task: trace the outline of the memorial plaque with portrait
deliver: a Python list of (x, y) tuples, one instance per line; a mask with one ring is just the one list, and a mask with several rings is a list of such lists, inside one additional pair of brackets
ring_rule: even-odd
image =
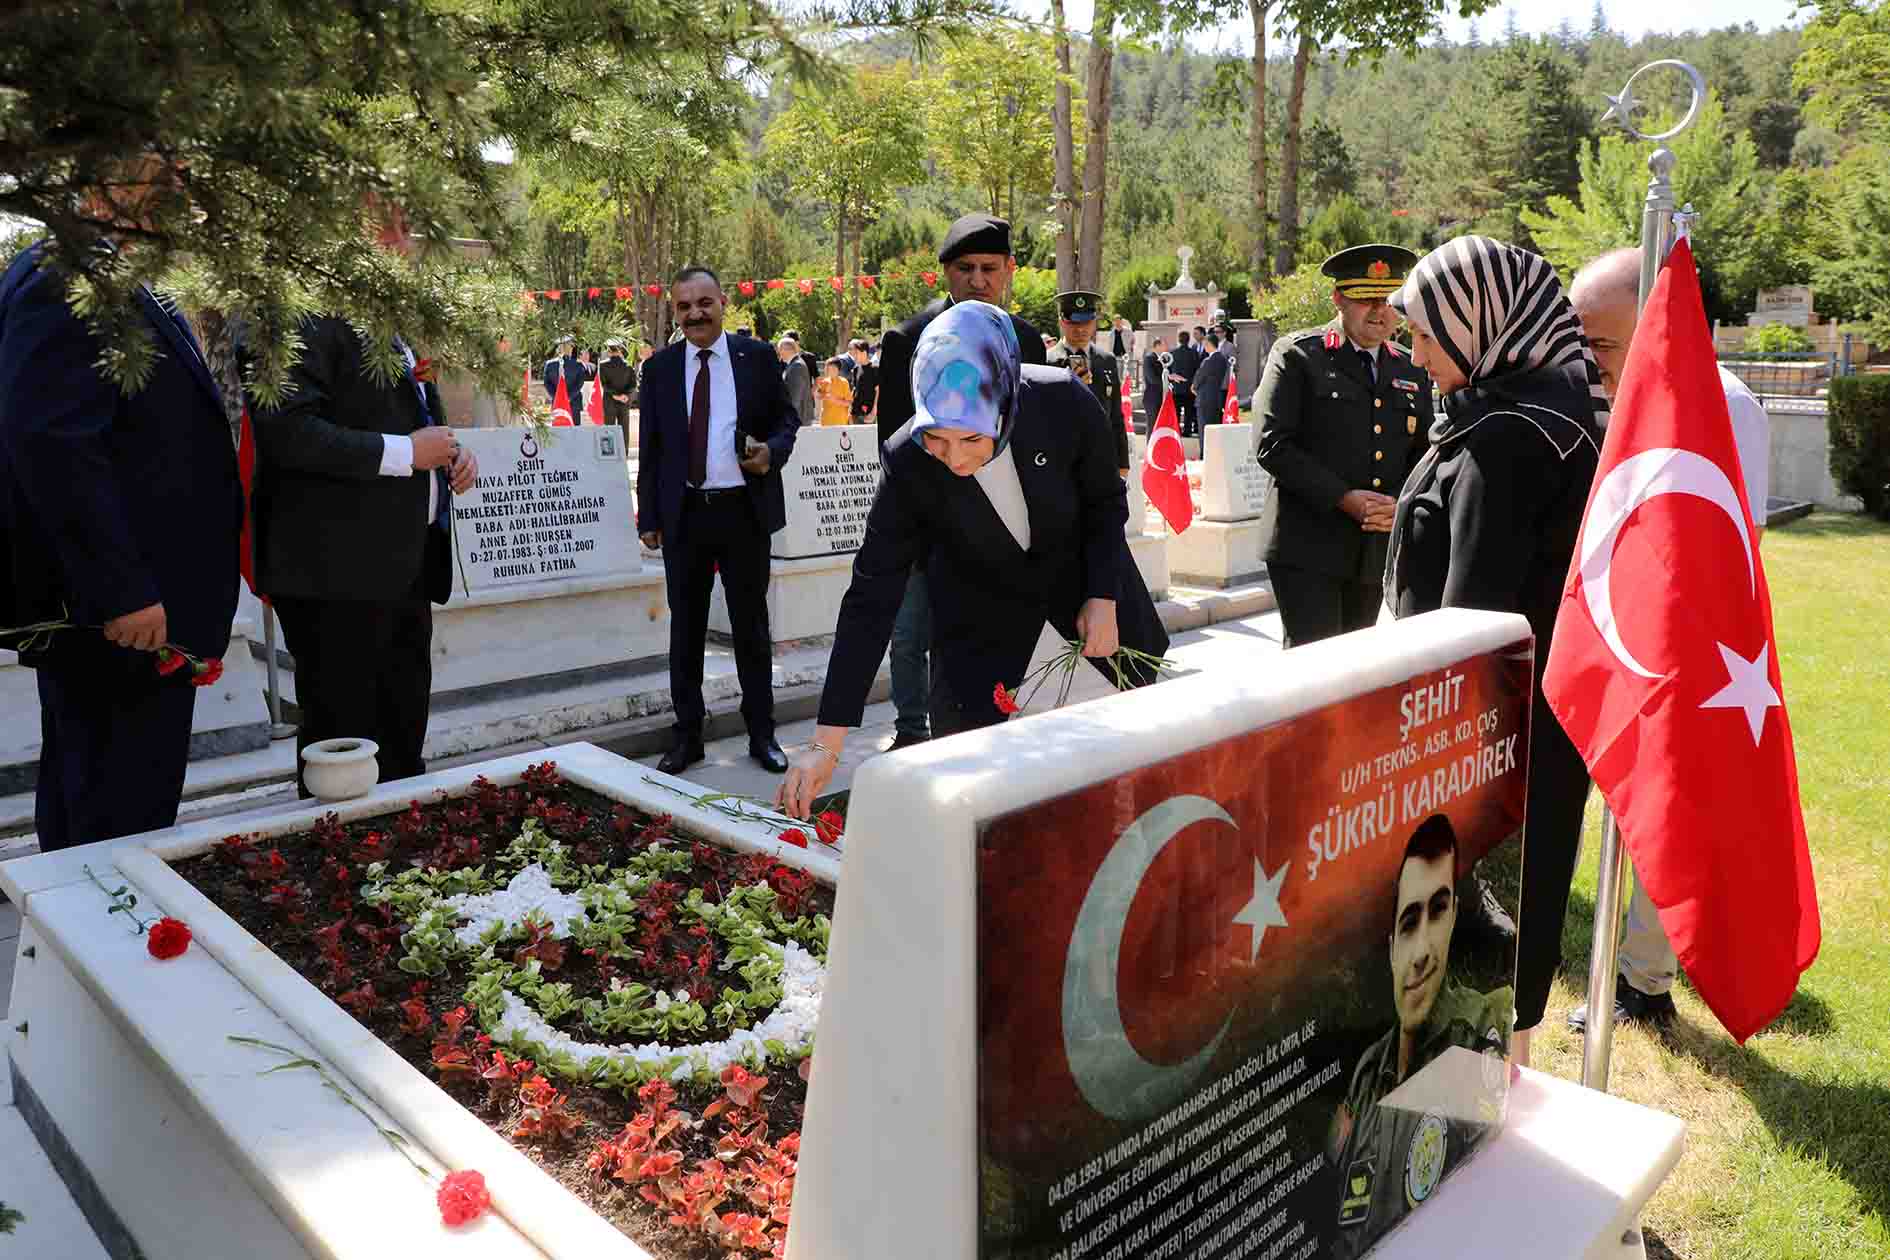
[[(1527, 645), (1482, 654), (990, 820), (978, 842), (978, 1053), (979, 1255), (994, 1260), (1348, 1260), (1368, 1253), (1501, 1127), (1507, 1095), (1514, 956), (1509, 948), (1471, 948), (1460, 931), (1459, 877), (1523, 829), (1532, 653)], [(1514, 849), (1491, 880), (1514, 913)]]

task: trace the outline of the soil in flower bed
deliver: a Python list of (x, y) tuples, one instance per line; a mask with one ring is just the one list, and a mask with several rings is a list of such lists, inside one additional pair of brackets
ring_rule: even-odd
[[(780, 1253), (805, 1102), (807, 1059), (736, 1067), (686, 1080), (598, 1083), (571, 1065), (537, 1065), (480, 1032), (480, 1014), (466, 996), (476, 974), (469, 951), (450, 952), (440, 974), (418, 975), (410, 935), (415, 926), (390, 904), (364, 901), (362, 889), (406, 871), (466, 872), (484, 865), (502, 889), (507, 877), (499, 858), (531, 820), (587, 872), (616, 871), (651, 851), (685, 854), (635, 898), (636, 931), (615, 945), (589, 950), (529, 923), (494, 945), (499, 957), (569, 987), (571, 1003), (603, 998), (616, 986), (645, 984), (665, 1008), (686, 995), (707, 1011), (734, 973), (723, 966), (729, 943), (686, 910), (690, 896), (720, 904), (740, 887), (773, 889), (770, 912), (800, 923), (831, 914), (833, 893), (802, 871), (679, 835), (666, 817), (655, 817), (560, 780), (547, 762), (507, 789), (480, 779), (468, 794), (345, 825), (330, 814), (309, 832), (259, 841), (234, 835), (205, 855), (173, 863), (178, 873), (421, 1071), (653, 1255), (669, 1260)], [(730, 1035), (721, 1021), (665, 1030), (662, 1036), (600, 1036), (566, 1019), (549, 1021), (587, 1042), (706, 1045)]]

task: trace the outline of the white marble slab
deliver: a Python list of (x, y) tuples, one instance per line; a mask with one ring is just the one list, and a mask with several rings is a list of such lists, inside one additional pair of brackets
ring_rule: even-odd
[(477, 457), (481, 473), (474, 488), (454, 500), (454, 536), (461, 580), (474, 591), (547, 580), (637, 573), (641, 562), (620, 431), (613, 425), (555, 429), (543, 442), (528, 428), (459, 429), (462, 445)]
[(1131, 435), (1130, 471), (1127, 481), (1128, 515), (1125, 530), (1126, 535), (1132, 538), (1141, 536), (1146, 530), (1147, 499), (1143, 484), (1143, 471), (1146, 460), (1147, 437), (1143, 435)]
[(1217, 424), (1204, 426), (1201, 506), (1203, 519), (1215, 522), (1232, 522), (1259, 518), (1263, 503), (1264, 491), (1263, 472), (1253, 454), (1253, 425), (1245, 424)]
[(786, 526), (771, 537), (771, 555), (777, 559), (801, 559), (856, 551), (863, 540), (867, 515), (877, 489), (880, 473), (880, 455), (876, 425), (806, 426), (797, 431), (793, 453), (782, 473), (786, 507)]

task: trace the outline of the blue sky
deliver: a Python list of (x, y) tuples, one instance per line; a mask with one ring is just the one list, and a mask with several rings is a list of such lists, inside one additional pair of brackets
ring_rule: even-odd
[[(1646, 0), (1602, 0), (1610, 28), (1634, 38), (1649, 31), (1704, 30), (1751, 22), (1763, 30), (1802, 23), (1796, 0), (1690, 0), (1684, 5), (1650, 3)], [(1551, 33), (1565, 17), (1580, 31), (1588, 29), (1594, 0), (1519, 0), (1490, 11), (1477, 20), (1482, 37), (1487, 41), (1505, 29), (1507, 12), (1513, 10), (1522, 29), (1531, 33)], [(1251, 30), (1245, 17), (1190, 42), (1203, 49), (1230, 51), (1249, 47)], [(1065, 0), (1066, 13), (1074, 29), (1087, 29), (1094, 0)], [(1021, 0), (1017, 12), (1048, 18), (1048, 0)], [(1444, 24), (1447, 35), (1456, 42), (1464, 39), (1469, 23), (1451, 17)]]

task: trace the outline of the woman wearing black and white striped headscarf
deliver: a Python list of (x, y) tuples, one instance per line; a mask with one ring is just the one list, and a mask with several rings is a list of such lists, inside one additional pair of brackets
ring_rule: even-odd
[[(1431, 374), (1442, 404), (1429, 452), (1408, 477), (1398, 503), (1385, 580), (1387, 603), (1399, 618), (1450, 606), (1521, 612), (1534, 629), (1536, 661), (1544, 661), (1598, 458), (1607, 401), (1580, 323), (1549, 263), (1533, 253), (1483, 237), (1470, 236), (1451, 241), (1423, 258), (1389, 302), (1410, 323), (1414, 363)], [(1542, 1019), (1551, 979), (1559, 963), (1561, 930), (1578, 849), (1588, 779), (1586, 767), (1543, 700), (1538, 685), (1533, 709), (1517, 966), (1515, 1058), (1528, 1062), (1529, 1031)]]

